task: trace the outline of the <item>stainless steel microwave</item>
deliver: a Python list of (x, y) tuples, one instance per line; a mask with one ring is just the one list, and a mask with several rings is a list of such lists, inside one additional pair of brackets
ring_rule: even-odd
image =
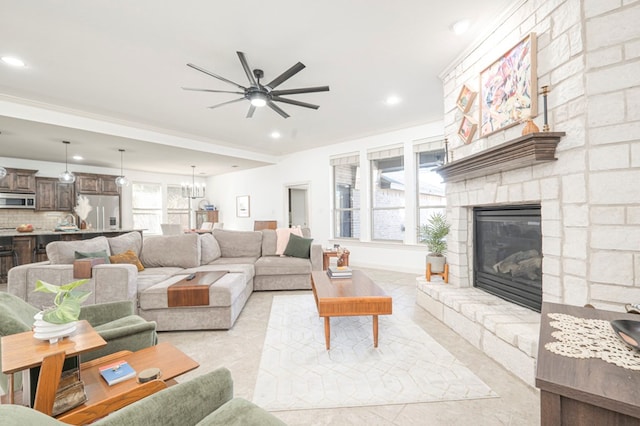
[(34, 194), (28, 194), (0, 193), (0, 208), (23, 209), (35, 209), (36, 202), (36, 198)]

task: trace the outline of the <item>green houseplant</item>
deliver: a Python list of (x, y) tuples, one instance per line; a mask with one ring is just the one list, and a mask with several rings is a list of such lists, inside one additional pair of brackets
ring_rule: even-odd
[(447, 242), (446, 238), (450, 230), (450, 224), (446, 222), (446, 216), (442, 213), (433, 213), (425, 224), (421, 226), (419, 230), (420, 242), (426, 244), (429, 250), (427, 257), (427, 263), (431, 263), (431, 268), (432, 272), (443, 272), (446, 259), (444, 255), (447, 249)]
[(88, 279), (82, 279), (58, 286), (38, 280), (34, 291), (55, 294), (54, 301), (54, 306), (46, 309), (42, 312), (42, 320), (54, 324), (66, 324), (78, 320), (81, 308), (81, 303), (87, 299), (91, 292), (75, 289), (86, 283)]

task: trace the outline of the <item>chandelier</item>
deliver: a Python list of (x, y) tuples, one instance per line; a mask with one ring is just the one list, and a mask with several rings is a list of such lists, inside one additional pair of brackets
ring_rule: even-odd
[(192, 183), (190, 184), (186, 183), (182, 183), (181, 187), (182, 193), (182, 197), (187, 198), (195, 199), (196, 198), (204, 198), (205, 194), (205, 184), (200, 185), (195, 183), (195, 165), (192, 165)]

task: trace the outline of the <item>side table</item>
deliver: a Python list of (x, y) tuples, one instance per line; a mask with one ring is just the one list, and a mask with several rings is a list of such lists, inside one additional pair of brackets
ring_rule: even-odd
[[(327, 270), (329, 266), (330, 260), (330, 258), (334, 257), (338, 258), (338, 254), (336, 250), (323, 250), (323, 270)], [(343, 253), (343, 257), (345, 264), (344, 266), (349, 266), (349, 254), (350, 254), (348, 250), (344, 250)]]

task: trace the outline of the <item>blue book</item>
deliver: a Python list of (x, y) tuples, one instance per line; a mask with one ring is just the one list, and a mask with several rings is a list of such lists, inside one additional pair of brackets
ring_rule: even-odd
[(136, 373), (134, 369), (125, 361), (119, 361), (112, 364), (107, 365), (99, 368), (100, 373), (105, 380), (108, 384), (110, 386), (128, 379), (136, 377)]

